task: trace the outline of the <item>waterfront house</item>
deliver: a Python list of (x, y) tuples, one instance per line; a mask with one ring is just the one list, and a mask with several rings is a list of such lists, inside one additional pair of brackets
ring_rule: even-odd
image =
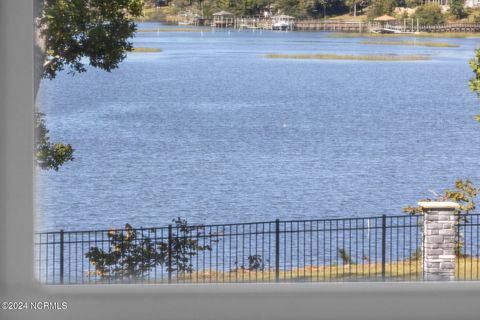
[(466, 0), (464, 6), (467, 8), (479, 8), (480, 6), (480, 0)]
[[(450, 7), (451, 0), (424, 0), (422, 4), (435, 4), (440, 6), (442, 10), (442, 14), (443, 13), (447, 12)], [(480, 6), (480, 0), (465, 0), (464, 5), (465, 8), (479, 8)]]

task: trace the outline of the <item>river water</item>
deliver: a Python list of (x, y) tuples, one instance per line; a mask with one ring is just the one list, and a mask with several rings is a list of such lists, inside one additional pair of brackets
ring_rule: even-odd
[[(402, 207), (424, 197), (431, 197), (430, 189), (440, 193), (458, 178), (468, 178), (480, 183), (480, 125), (472, 118), (480, 109), (480, 103), (467, 86), (472, 75), (468, 63), (480, 39), (417, 39), (417, 41), (444, 41), (461, 45), (457, 48), (435, 48), (360, 44), (361, 39), (328, 37), (326, 33), (251, 31), (221, 31), (211, 32), (163, 32), (139, 33), (133, 40), (135, 46), (162, 48), (160, 53), (130, 53), (119, 68), (110, 73), (92, 69), (75, 77), (61, 72), (54, 81), (43, 80), (38, 105), (45, 113), (52, 140), (70, 143), (75, 149), (75, 160), (61, 168), (59, 172), (38, 172), (38, 230), (76, 230), (106, 228), (130, 223), (134, 226), (162, 226), (179, 216), (195, 223), (220, 223), (262, 221), (277, 219), (308, 219), (401, 214)], [(409, 54), (432, 54), (431, 61), (387, 62), (268, 59), (266, 53)], [(143, 23), (139, 28), (157, 28), (159, 24)]]

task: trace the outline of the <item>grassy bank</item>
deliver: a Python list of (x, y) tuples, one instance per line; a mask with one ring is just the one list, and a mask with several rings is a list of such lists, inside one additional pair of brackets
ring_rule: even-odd
[(132, 52), (142, 53), (145, 52), (161, 52), (163, 51), (159, 48), (151, 48), (140, 47), (136, 48), (133, 48), (133, 50)]
[[(382, 279), (382, 269), (380, 263), (374, 264), (363, 263), (358, 264), (331, 266), (308, 266), (279, 271), (279, 281), (292, 281), (294, 282), (303, 281), (374, 281)], [(245, 269), (238, 268), (227, 272), (216, 270), (212, 270), (201, 272), (196, 272), (177, 277), (178, 281), (195, 282), (271, 282), (275, 281), (275, 271), (272, 269), (266, 269), (262, 271), (252, 271)], [(417, 281), (422, 279), (422, 264), (421, 260), (411, 260), (408, 259), (395, 262), (385, 264), (385, 276), (387, 280)], [(456, 265), (455, 278), (458, 280), (480, 280), (480, 259), (468, 257), (466, 258), (460, 258)]]
[(362, 22), (367, 22), (367, 16), (368, 15), (364, 14), (357, 13), (357, 16), (354, 16), (348, 13), (346, 13), (346, 14), (334, 16), (327, 16), (327, 20), (344, 20)]
[(437, 47), (454, 48), (459, 47), (459, 45), (447, 43), (445, 42), (431, 42), (411, 41), (362, 41), (361, 44), (372, 45), (389, 45), (410, 46), (414, 46), (433, 47)]
[(271, 59), (309, 59), (332, 60), (350, 60), (373, 61), (414, 61), (429, 60), (432, 58), (427, 55), (349, 55), (327, 54), (268, 54), (264, 56)]
[(152, 28), (142, 29), (138, 29), (137, 32), (211, 32), (211, 29), (203, 28), (175, 28), (171, 27), (173, 28), (156, 28), (158, 29)]
[(407, 34), (388, 34), (366, 33), (332, 33), (328, 35), (328, 37), (335, 38), (469, 38), (471, 37), (476, 38), (480, 37), (480, 33), (468, 33), (462, 32), (454, 33), (450, 33), (429, 33)]

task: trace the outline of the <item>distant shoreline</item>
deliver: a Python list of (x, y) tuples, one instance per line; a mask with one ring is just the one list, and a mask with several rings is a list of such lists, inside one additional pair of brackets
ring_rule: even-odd
[[(457, 32), (435, 33), (429, 33), (425, 32), (409, 34), (387, 34), (369, 33), (365, 32), (361, 33), (357, 32), (346, 33), (327, 30), (310, 31), (304, 30), (293, 30), (287, 32), (297, 32), (320, 33), (328, 33), (327, 37), (336, 38), (480, 38), (480, 32)], [(135, 32), (142, 33), (152, 33), (156, 32), (163, 33), (174, 32), (178, 33), (185, 32), (209, 32), (226, 30), (224, 31), (238, 30), (233, 28), (216, 28), (203, 26), (195, 27), (190, 26), (188, 27), (175, 26), (170, 28), (140, 28)], [(274, 30), (261, 30), (264, 31), (272, 31)], [(286, 32), (284, 31), (274, 31), (276, 32)]]

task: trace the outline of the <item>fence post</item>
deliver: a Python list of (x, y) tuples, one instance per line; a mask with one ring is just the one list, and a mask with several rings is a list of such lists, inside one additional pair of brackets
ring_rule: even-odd
[(171, 283), (172, 273), (172, 224), (168, 225), (168, 258), (167, 263), (168, 279), (168, 283)]
[(457, 236), (456, 226), (457, 218), (455, 210), (459, 208), (459, 204), (452, 202), (419, 202), (418, 205), (423, 208), (424, 216), (423, 220), (422, 263), (422, 267), (424, 280), (437, 281), (445, 280), (450, 281), (455, 279), (455, 247)]
[(382, 226), (381, 253), (382, 259), (381, 264), (382, 280), (385, 281), (386, 275), (386, 216), (384, 213), (382, 216)]
[(60, 230), (60, 283), (63, 284), (64, 282), (64, 230)]
[(278, 282), (280, 279), (279, 275), (280, 263), (280, 220), (276, 218), (275, 223), (275, 280)]

